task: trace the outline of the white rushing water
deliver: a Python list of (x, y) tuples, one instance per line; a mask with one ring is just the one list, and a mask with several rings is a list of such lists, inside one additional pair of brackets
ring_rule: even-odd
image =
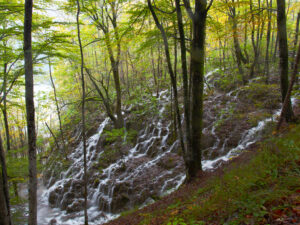
[[(88, 212), (90, 224), (99, 224), (112, 219), (119, 215), (99, 211), (99, 208), (104, 200), (110, 210), (115, 186), (120, 183), (130, 182), (133, 179), (138, 176), (146, 170), (150, 170), (164, 157), (178, 146), (178, 140), (168, 147), (167, 141), (170, 133), (169, 128), (171, 123), (164, 125), (163, 117), (166, 107), (169, 103), (170, 99), (168, 95), (168, 89), (159, 93), (158, 103), (159, 107), (157, 118), (142, 131), (139, 136), (136, 144), (133, 148), (129, 150), (128, 154), (111, 164), (102, 171), (101, 177), (104, 177), (99, 182), (96, 188), (89, 186), (88, 197), (89, 205)], [(40, 184), (40, 192), (38, 216), (38, 220), (39, 224), (48, 224), (54, 218), (58, 224), (79, 224), (84, 222), (83, 212), (71, 213), (71, 217), (67, 212), (57, 208), (53, 208), (49, 207), (48, 199), (50, 193), (58, 188), (63, 189), (65, 184), (74, 180), (83, 180), (83, 166), (82, 141), (69, 157), (73, 162), (66, 172), (61, 174), (61, 178), (57, 181), (48, 189)], [(96, 134), (91, 137), (87, 140), (87, 165), (88, 171), (93, 165), (93, 161), (101, 159), (102, 151), (97, 155), (95, 150), (105, 126), (109, 123), (108, 117), (100, 125)], [(162, 194), (178, 188), (184, 180), (184, 174), (178, 174), (174, 175), (172, 169), (164, 171), (151, 182), (155, 183), (155, 180), (163, 179), (164, 183), (162, 184), (161, 193)], [(154, 144), (158, 144), (159, 152), (148, 160), (136, 166), (131, 172), (118, 177), (115, 176), (116, 172), (126, 163), (141, 159), (145, 157), (149, 158), (149, 152)], [(145, 201), (145, 205), (152, 202), (151, 197)], [(169, 188), (170, 184), (175, 184), (171, 189)], [(62, 197), (61, 201), (65, 200)]]
[[(127, 154), (121, 157), (102, 171), (101, 178), (96, 186), (89, 185), (88, 192), (88, 206), (89, 224), (101, 224), (119, 216), (117, 213), (112, 214), (113, 199), (115, 188), (120, 184), (127, 183), (130, 187), (134, 186), (133, 180), (142, 175), (146, 171), (154, 171), (157, 165), (166, 157), (179, 147), (178, 140), (170, 144), (167, 143), (170, 133), (171, 123), (167, 123), (163, 120), (167, 105), (170, 103), (170, 97), (168, 91), (166, 90), (159, 93), (158, 102), (158, 116), (140, 132), (135, 146), (129, 150)], [(64, 210), (49, 207), (48, 199), (50, 193), (58, 188), (64, 189), (65, 185), (83, 179), (83, 164), (82, 141), (69, 157), (73, 163), (48, 190), (40, 183), (39, 188), (38, 224), (49, 224), (51, 219), (55, 219), (58, 224), (70, 225), (83, 223), (84, 219), (82, 211), (69, 214)], [(222, 161), (226, 161), (235, 156), (255, 142), (259, 133), (263, 130), (267, 123), (275, 119), (279, 112), (278, 110), (272, 117), (265, 119), (259, 122), (256, 127), (253, 127), (243, 133), (242, 137), (237, 146), (227, 151), (224, 155), (211, 160), (203, 160), (202, 164), (204, 170), (216, 168)], [(166, 195), (179, 188), (185, 179), (185, 175), (183, 171), (178, 173), (178, 165), (173, 168), (165, 170), (153, 178), (149, 178), (149, 183), (156, 184), (160, 183), (160, 196)], [(87, 164), (88, 172), (93, 166), (93, 161), (101, 159), (103, 151), (97, 152), (96, 149), (101, 136), (105, 127), (110, 122), (107, 117), (99, 127), (96, 133), (87, 140)], [(221, 152), (224, 151), (228, 138), (222, 143), (215, 131), (217, 124), (213, 123), (207, 126), (203, 131), (211, 134), (215, 138), (215, 142), (211, 149), (220, 149)], [(136, 161), (140, 162), (129, 172), (119, 174), (120, 169), (125, 165)], [(142, 207), (154, 201), (149, 196), (141, 205)], [(157, 153), (150, 157), (153, 146), (157, 149)], [(235, 101), (236, 97), (229, 94), (226, 96)], [(104, 211), (99, 210), (99, 207), (106, 208)], [(216, 95), (213, 100), (218, 98), (222, 95)], [(65, 193), (63, 198), (58, 201), (63, 201), (67, 193)], [(230, 104), (226, 104), (226, 108), (230, 107)]]

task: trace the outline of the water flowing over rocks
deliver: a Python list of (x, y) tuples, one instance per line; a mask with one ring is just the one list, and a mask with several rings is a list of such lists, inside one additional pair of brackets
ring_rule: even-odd
[[(108, 138), (106, 132), (111, 130), (111, 124), (108, 118), (104, 119), (95, 133), (87, 139), (87, 168), (89, 180), (88, 185), (88, 211), (90, 224), (100, 224), (117, 216), (124, 211), (143, 206), (176, 189), (182, 184), (185, 178), (184, 163), (180, 151), (179, 142), (174, 137), (169, 117), (170, 93), (166, 90), (159, 93), (157, 101), (157, 107), (151, 115), (132, 115), (132, 111), (140, 111), (141, 105), (132, 106), (124, 110), (126, 129), (124, 138), (119, 137), (115, 140)], [(248, 94), (254, 91), (247, 87), (240, 90), (235, 90), (226, 95), (221, 92), (215, 92), (206, 96), (204, 105), (203, 154), (203, 169), (210, 169), (215, 168), (255, 142), (262, 136), (263, 128), (271, 121), (275, 119), (280, 100), (279, 96), (275, 96), (271, 105), (255, 107), (250, 107), (246, 100)], [(39, 217), (40, 223), (49, 223), (54, 217), (58, 224), (77, 224), (84, 221), (83, 216), (83, 159), (82, 142), (80, 142), (80, 129), (74, 135), (74, 139), (79, 143), (68, 157), (70, 162), (58, 164), (54, 163), (50, 169), (44, 173), (44, 183), (46, 188), (40, 197), (41, 204), (53, 208), (48, 216), (43, 218)], [(264, 94), (260, 93), (260, 103), (264, 105)], [(135, 135), (129, 136), (130, 129), (139, 132)], [(212, 72), (208, 77), (213, 78)]]

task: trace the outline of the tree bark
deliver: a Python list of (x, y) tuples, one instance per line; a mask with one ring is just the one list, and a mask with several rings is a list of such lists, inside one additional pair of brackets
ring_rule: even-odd
[(266, 49), (265, 62), (265, 81), (267, 85), (269, 82), (269, 49), (271, 34), (271, 21), (272, 15), (271, 11), (272, 7), (272, 0), (268, 0), (266, 1), (267, 5), (268, 15), (268, 20), (267, 37)]
[(299, 26), (300, 16), (300, 12), (298, 12), (297, 17), (296, 25), (295, 34), (294, 44), (292, 54), (292, 60), (291, 67), (293, 70), (294, 66), (295, 58), (297, 56), (295, 56), (298, 40)]
[(285, 117), (286, 119), (286, 114), (288, 111), (289, 103), (294, 83), (295, 83), (298, 71), (298, 67), (300, 60), (300, 42), (299, 45), (297, 55), (294, 64), (294, 68), (293, 72), (289, 86), (285, 99), (283, 105), (281, 113), (277, 126), (277, 131), (279, 130), (282, 123), (284, 119)]
[(181, 123), (181, 117), (179, 109), (178, 97), (177, 86), (174, 72), (172, 67), (169, 49), (169, 45), (168, 43), (167, 36), (163, 27), (159, 21), (158, 19), (151, 3), (151, 0), (147, 0), (148, 6), (150, 10), (154, 20), (157, 27), (160, 31), (162, 36), (165, 50), (165, 54), (167, 62), (169, 74), (171, 79), (171, 83), (173, 88), (173, 92), (176, 112), (178, 129), (181, 147), (184, 155), (186, 154), (185, 149), (183, 138), (182, 128)]
[(0, 174), (0, 225), (10, 225), (12, 224), (11, 217), (10, 209), (9, 194), (8, 184), (7, 173), (5, 158), (3, 146), (2, 141), (1, 135), (0, 137), (0, 169), (1, 167)]
[(192, 160), (190, 169), (189, 174), (192, 177), (196, 177), (197, 171), (202, 170), (202, 148), (201, 144), (202, 132), (203, 102), (204, 71), (205, 49), (205, 40), (207, 11), (206, 7), (207, 3), (206, 0), (201, 0), (199, 1), (195, 1), (195, 14), (193, 18), (193, 37), (191, 53), (191, 62), (192, 84), (193, 82), (192, 93), (193, 102), (192, 105), (192, 122), (191, 120), (192, 128)]
[(88, 225), (87, 203), (87, 185), (88, 181), (87, 174), (87, 166), (86, 151), (87, 153), (86, 144), (86, 136), (85, 131), (86, 133), (85, 126), (85, 86), (84, 67), (84, 58), (83, 51), (80, 34), (80, 26), (79, 22), (80, 10), (80, 5), (79, 0), (77, 0), (77, 14), (76, 18), (77, 26), (77, 32), (79, 45), (80, 49), (81, 63), (81, 71), (82, 91), (82, 132), (83, 146), (84, 166), (84, 215), (85, 225)]
[(253, 2), (254, 1), (250, 0), (250, 4), (251, 18), (252, 25), (251, 36), (251, 40), (254, 54), (254, 58), (250, 68), (250, 73), (249, 77), (252, 78), (253, 78), (255, 73), (255, 69), (257, 65), (259, 57), (259, 42), (260, 24), (257, 25), (256, 35), (256, 39), (255, 36), (255, 20), (254, 15), (255, 13), (253, 9)]
[[(280, 65), (280, 81), (281, 89), (282, 101), (283, 103), (287, 94), (289, 84), (288, 77), (288, 46), (287, 42), (286, 23), (285, 4), (285, 0), (277, 0), (277, 17), (278, 39), (279, 43)], [(291, 101), (289, 98), (287, 101), (287, 109), (285, 114), (285, 118), (287, 122), (289, 122), (293, 120), (294, 115), (292, 109)]]
[(3, 89), (3, 110), (2, 108), (4, 122), (5, 128), (6, 139), (6, 143), (7, 151), (10, 151), (11, 147), (10, 146), (10, 137), (9, 126), (7, 112), (7, 78), (8, 74), (7, 73), (7, 63), (5, 63), (4, 66), (4, 70)]
[(31, 35), (32, 25), (32, 14), (33, 0), (25, 0), (25, 7), (24, 30), (24, 48), (25, 70), (25, 90), (26, 110), (27, 122), (28, 144), (29, 172), (29, 188), (28, 192), (29, 196), (29, 210), (28, 225), (37, 225), (37, 180), (36, 157), (36, 140), (35, 119), (34, 96), (33, 86), (34, 88), (33, 71), (32, 48), (32, 39)]
[(235, 54), (237, 61), (239, 73), (242, 77), (243, 84), (247, 84), (247, 80), (244, 74), (244, 72), (242, 66), (242, 62), (245, 64), (247, 61), (245, 57), (243, 56), (240, 45), (238, 37), (237, 27), (236, 14), (236, 9), (234, 5), (234, 0), (232, 0), (233, 5), (234, 6), (230, 7), (230, 15), (232, 26), (233, 34), (233, 38), (234, 44)]
[(190, 152), (191, 146), (191, 141), (190, 110), (190, 99), (189, 94), (188, 75), (187, 68), (186, 49), (185, 36), (183, 22), (182, 17), (182, 13), (180, 5), (180, 0), (175, 0), (177, 16), (178, 28), (180, 37), (181, 55), (182, 76), (183, 80), (184, 100), (184, 105), (185, 125), (186, 138), (187, 142), (186, 147), (186, 152)]

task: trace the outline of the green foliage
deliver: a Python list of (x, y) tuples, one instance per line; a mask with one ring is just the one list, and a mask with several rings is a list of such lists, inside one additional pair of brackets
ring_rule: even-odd
[(25, 151), (25, 148), (21, 148), (21, 149), (14, 150), (10, 150), (6, 156), (7, 165), (7, 169), (8, 177), (9, 177), (11, 181), (21, 182), (25, 182), (27, 180), (28, 172), (28, 158), (26, 157), (16, 157), (16, 155), (21, 154)]
[[(300, 158), (300, 144), (299, 140), (300, 126), (292, 127), (288, 133), (281, 137), (272, 137), (261, 144), (255, 156), (247, 163), (229, 167), (221, 178), (211, 178), (204, 186), (200, 188), (183, 201), (178, 200), (164, 211), (164, 218), (168, 215), (167, 220), (163, 223), (168, 225), (177, 224), (209, 224), (213, 223), (224, 224), (236, 224), (251, 223), (258, 224), (268, 212), (266, 205), (275, 200), (292, 194), (300, 188), (299, 182), (300, 172), (298, 163)], [(151, 215), (150, 215), (140, 224), (147, 224), (147, 221), (151, 221)], [(159, 211), (155, 211), (152, 215), (159, 216)]]
[(106, 140), (107, 141), (110, 143), (113, 143), (119, 140), (119, 141), (123, 140), (126, 134), (125, 129), (126, 128), (121, 128), (119, 129), (112, 129), (111, 131), (107, 130), (105, 130)]
[(280, 93), (278, 85), (274, 84), (269, 84), (269, 85), (262, 83), (258, 83), (254, 82), (241, 88), (240, 96), (246, 100), (244, 101), (246, 101), (253, 104), (257, 109), (267, 106), (270, 108), (274, 108), (276, 105), (280, 100)]

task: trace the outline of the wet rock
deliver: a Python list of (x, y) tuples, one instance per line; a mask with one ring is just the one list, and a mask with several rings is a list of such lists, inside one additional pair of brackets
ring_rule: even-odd
[(78, 194), (82, 194), (83, 196), (84, 190), (84, 181), (82, 180), (73, 180), (72, 185), (72, 192), (74, 192)]
[(50, 220), (49, 225), (57, 225), (57, 223), (56, 219), (51, 219), (51, 222)]
[(128, 204), (130, 202), (130, 198), (128, 194), (126, 193), (121, 193), (123, 194), (119, 194), (114, 197), (111, 203), (111, 212), (114, 213), (120, 213), (120, 212), (130, 208)]
[(177, 154), (169, 153), (164, 156), (166, 157), (164, 157), (158, 162), (158, 166), (162, 167), (163, 168), (168, 170), (174, 168), (178, 163), (178, 162), (182, 160)]
[(70, 213), (82, 211), (84, 207), (84, 200), (82, 199), (78, 199), (75, 201), (70, 205), (68, 205), (66, 209), (67, 213)]
[(150, 145), (147, 150), (146, 154), (150, 157), (152, 158), (156, 156), (158, 154), (160, 147), (160, 139), (154, 139), (153, 143), (151, 144), (150, 142)]
[(216, 140), (215, 139), (212, 134), (203, 133), (202, 136), (202, 145), (203, 149), (206, 149), (213, 146)]
[(60, 208), (64, 210), (67, 209), (68, 206), (72, 204), (75, 199), (75, 195), (76, 196), (74, 192), (67, 192), (69, 193), (65, 193), (62, 200), (60, 204)]
[(49, 205), (56, 206), (57, 205), (58, 195), (58, 194), (53, 191), (54, 192), (50, 192), (48, 199), (48, 202), (51, 204)]
[(58, 186), (58, 187), (49, 193), (48, 202), (49, 200), (50, 205), (55, 206), (59, 205), (58, 204), (58, 200), (62, 197), (60, 197), (62, 192), (63, 192), (63, 188), (60, 186)]

